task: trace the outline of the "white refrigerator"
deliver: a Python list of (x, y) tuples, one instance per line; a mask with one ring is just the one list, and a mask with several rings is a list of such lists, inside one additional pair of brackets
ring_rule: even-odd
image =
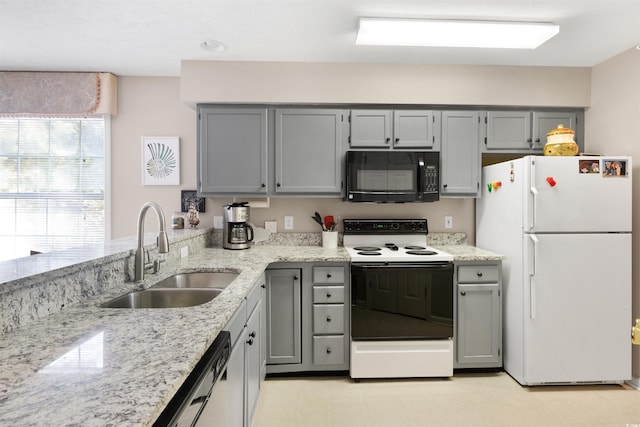
[(620, 383), (631, 378), (631, 280), (632, 170), (630, 157), (560, 157), (529, 156), (483, 167), (482, 195), (476, 202), (476, 246), (504, 254), (503, 267), (503, 369), (522, 385), (601, 383)]

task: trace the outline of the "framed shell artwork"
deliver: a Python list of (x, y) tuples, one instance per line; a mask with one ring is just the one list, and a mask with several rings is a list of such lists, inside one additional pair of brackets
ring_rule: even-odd
[(180, 185), (180, 168), (179, 145), (179, 137), (142, 137), (142, 181), (143, 185)]

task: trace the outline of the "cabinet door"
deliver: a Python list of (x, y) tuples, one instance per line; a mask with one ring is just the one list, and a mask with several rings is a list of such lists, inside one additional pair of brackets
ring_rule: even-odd
[(267, 190), (267, 109), (238, 109), (199, 107), (198, 112), (199, 128), (198, 141), (198, 190), (204, 195), (252, 193), (250, 194), (264, 194)]
[(528, 111), (510, 111), (502, 112), (491, 111), (487, 113), (487, 131), (486, 150), (501, 150), (512, 151), (531, 150), (533, 146), (531, 131), (531, 113)]
[(392, 145), (391, 139), (393, 134), (392, 123), (393, 116), (391, 110), (351, 110), (350, 117), (350, 147), (355, 148), (365, 147), (376, 148), (390, 148)]
[(261, 319), (262, 303), (259, 302), (253, 312), (248, 318), (245, 339), (245, 388), (246, 414), (247, 425), (251, 426), (254, 413), (256, 408), (260, 390), (261, 376), (261, 349), (260, 342), (263, 338), (260, 333), (261, 327)]
[(227, 365), (226, 379), (227, 393), (226, 408), (227, 426), (243, 426), (245, 413), (244, 403), (245, 379), (244, 373), (245, 369), (245, 334), (243, 334), (240, 341), (235, 344), (230, 354)]
[(480, 192), (480, 183), (481, 177), (479, 152), (480, 132), (480, 113), (476, 111), (443, 111), (442, 116), (442, 141), (441, 164), (441, 197), (447, 197), (478, 196)]
[(462, 364), (484, 364), (490, 366), (500, 366), (501, 355), (500, 353), (502, 336), (501, 335), (501, 300), (499, 290), (499, 283), (478, 285), (474, 284), (463, 285), (459, 284), (457, 288), (458, 318), (457, 333), (456, 341), (457, 345), (457, 363)]
[(394, 111), (393, 132), (393, 146), (396, 148), (411, 148), (432, 149), (437, 150), (439, 147), (439, 140), (435, 134), (436, 116), (433, 111), (415, 110), (409, 110), (407, 111), (399, 110)]
[(296, 364), (302, 362), (301, 353), (301, 273), (299, 269), (276, 269), (267, 271), (267, 290), (266, 294), (267, 310), (267, 364)]
[(342, 142), (342, 126), (343, 114), (342, 110), (332, 109), (279, 109), (275, 111), (276, 119), (276, 141), (275, 154), (276, 184), (275, 192), (280, 193), (307, 193), (340, 194), (342, 190), (342, 173), (341, 164)]
[(533, 112), (533, 138), (534, 148), (542, 150), (546, 142), (546, 137), (547, 133), (557, 128), (560, 123), (565, 127), (575, 131), (576, 129), (577, 114), (570, 112)]

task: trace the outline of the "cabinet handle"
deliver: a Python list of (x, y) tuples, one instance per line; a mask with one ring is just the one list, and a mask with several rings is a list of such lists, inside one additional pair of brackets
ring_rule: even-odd
[(388, 136), (385, 140), (386, 143), (388, 144), (390, 142), (390, 138)]
[(279, 183), (276, 184), (277, 187), (281, 187), (281, 184)]
[(329, 346), (326, 350), (327, 355), (328, 354), (331, 354), (332, 352), (332, 350)]
[(266, 185), (267, 184), (263, 183), (261, 185), (262, 188), (266, 187)]
[(327, 316), (326, 319), (327, 322), (331, 322), (332, 320), (331, 316)]
[(254, 331), (249, 334), (249, 335), (251, 338), (255, 338), (256, 334), (256, 332)]
[(265, 289), (263, 288), (266, 288), (266, 284), (262, 284), (261, 287), (261, 288)]
[(400, 140), (400, 138), (395, 138), (395, 143), (398, 143)]
[(445, 188), (446, 189), (448, 185), (449, 184), (443, 184), (443, 188)]
[(327, 298), (331, 298), (332, 294), (329, 292), (327, 292), (326, 296)]
[(332, 274), (331, 273), (327, 273), (327, 278), (331, 278), (332, 276)]
[(541, 142), (540, 141), (540, 138), (536, 138), (535, 141), (537, 143)]
[(461, 291), (460, 293), (463, 297), (464, 295), (465, 297), (466, 293), (465, 291)]
[(296, 274), (293, 278), (294, 280), (298, 280), (299, 278)]
[(248, 345), (252, 345), (254, 341), (253, 338), (250, 338), (250, 339), (246, 341)]
[(481, 272), (477, 272), (477, 276), (480, 277), (484, 276), (483, 275), (483, 273)]

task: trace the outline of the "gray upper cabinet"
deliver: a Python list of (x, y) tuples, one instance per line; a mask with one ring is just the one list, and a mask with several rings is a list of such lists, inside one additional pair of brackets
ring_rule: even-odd
[(350, 135), (349, 140), (351, 148), (401, 148), (436, 150), (440, 148), (439, 129), (439, 113), (431, 110), (351, 110), (350, 117)]
[(198, 178), (199, 176), (198, 189), (201, 194), (237, 194), (244, 193), (267, 194), (267, 108), (228, 108), (198, 107)]
[(487, 116), (487, 136), (484, 147), (484, 152), (524, 152), (528, 154), (541, 154), (546, 141), (546, 134), (561, 124), (576, 131), (576, 140), (582, 148), (580, 132), (577, 128), (577, 112), (535, 111), (488, 111)]
[(485, 114), (477, 111), (442, 111), (442, 118), (441, 180), (441, 197), (477, 197), (480, 193), (481, 170), (480, 165), (480, 152), (479, 148), (481, 129), (481, 115)]
[(275, 116), (275, 193), (306, 193), (341, 194), (342, 188), (342, 171), (341, 167), (343, 122), (343, 110), (335, 109), (275, 109)]

